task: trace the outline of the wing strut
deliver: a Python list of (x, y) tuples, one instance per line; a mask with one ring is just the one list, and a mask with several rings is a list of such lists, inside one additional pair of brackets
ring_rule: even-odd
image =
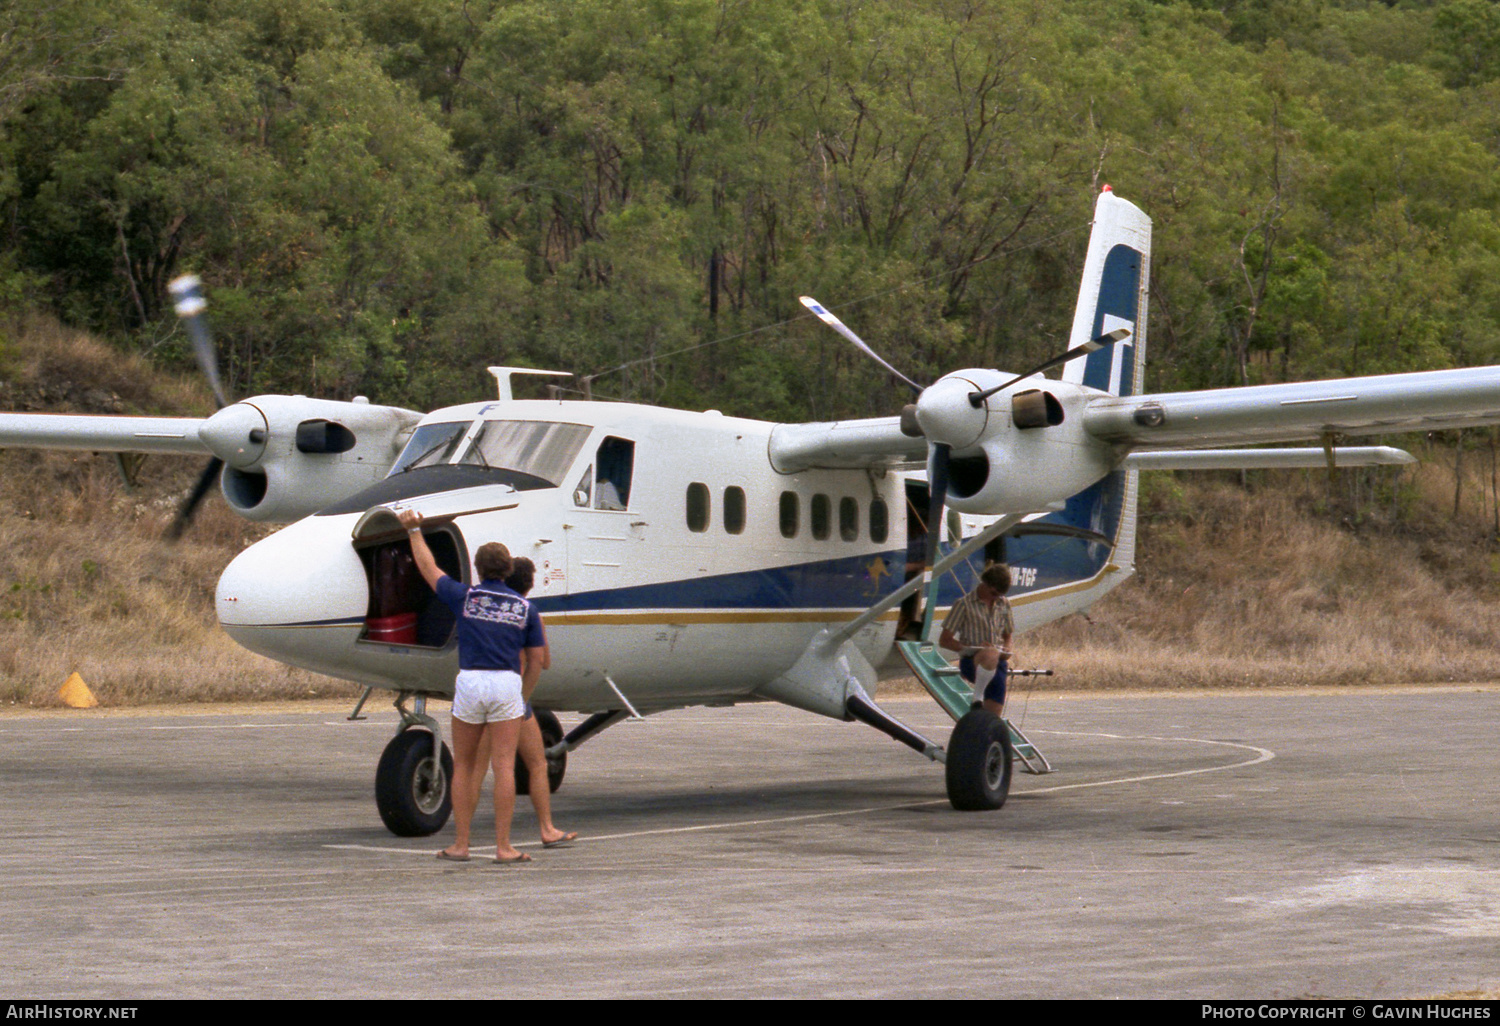
[[(886, 611), (898, 605), (929, 582), (922, 576), (917, 576), (878, 602), (848, 624), (829, 635), (823, 646), (825, 654), (830, 654), (864, 627)], [(1012, 513), (1001, 517), (979, 533), (956, 548), (932, 567), (931, 580), (939, 580), (946, 571), (1023, 520), (1026, 514)]]

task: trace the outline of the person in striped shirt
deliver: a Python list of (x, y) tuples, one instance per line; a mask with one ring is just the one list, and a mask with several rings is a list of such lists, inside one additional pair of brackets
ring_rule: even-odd
[(953, 605), (942, 624), (939, 647), (958, 654), (960, 671), (964, 679), (975, 686), (975, 701), (997, 716), (1003, 714), (1008, 661), (1014, 625), (1010, 604), (1005, 596), (1011, 585), (1011, 572), (1006, 564), (992, 563), (985, 567), (974, 590), (961, 598)]

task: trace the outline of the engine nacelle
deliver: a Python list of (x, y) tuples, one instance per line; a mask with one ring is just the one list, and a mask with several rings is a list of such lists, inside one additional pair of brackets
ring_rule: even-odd
[(952, 508), (971, 515), (1037, 511), (1053, 507), (1107, 475), (1116, 462), (1113, 450), (1084, 431), (1082, 413), (1089, 399), (1101, 393), (1077, 384), (1034, 376), (1017, 382), (973, 407), (969, 395), (1003, 384), (1013, 376), (995, 370), (971, 369), (948, 374), (924, 392), (917, 402), (917, 420), (929, 441), (951, 446), (947, 503)]
[(399, 408), (373, 405), (361, 397), (351, 402), (315, 399), (304, 396), (262, 395), (226, 406), (201, 426), (198, 437), (226, 464), (220, 482), (224, 497), (239, 515), (254, 521), (287, 522), (300, 519), (373, 484), (385, 476), (423, 414)]

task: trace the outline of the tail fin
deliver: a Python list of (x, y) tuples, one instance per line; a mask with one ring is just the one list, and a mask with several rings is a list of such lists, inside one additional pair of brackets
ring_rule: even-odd
[(1143, 390), (1151, 228), (1151, 220), (1137, 206), (1115, 196), (1107, 184), (1098, 199), (1069, 345), (1071, 349), (1118, 327), (1129, 328), (1133, 334), (1126, 340), (1103, 348), (1081, 360), (1074, 361), (1064, 367), (1063, 379), (1116, 395), (1135, 395)]
[[(1134, 395), (1144, 391), (1151, 228), (1151, 219), (1132, 203), (1116, 197), (1107, 185), (1099, 195), (1069, 345), (1069, 349), (1122, 326), (1131, 330), (1131, 337), (1065, 365), (1063, 379), (1116, 395)], [(1064, 510), (1044, 519), (1091, 531), (1109, 543), (1089, 546), (1090, 565), (1110, 564), (1124, 573), (1115, 576), (1110, 588), (1133, 572), (1137, 524), (1138, 470), (1117, 471), (1069, 500)]]

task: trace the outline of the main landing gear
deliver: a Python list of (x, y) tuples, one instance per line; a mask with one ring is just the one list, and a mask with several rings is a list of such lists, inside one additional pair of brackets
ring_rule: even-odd
[(953, 808), (962, 811), (983, 811), (1000, 809), (1007, 799), (1012, 776), (1013, 754), (1007, 726), (997, 715), (981, 707), (975, 707), (963, 716), (954, 727), (946, 753), (945, 770), (947, 793)]
[(1002, 807), (1008, 796), (1012, 776), (1013, 756), (1009, 727), (1001, 718), (977, 705), (959, 717), (946, 750), (886, 713), (862, 689), (855, 686), (846, 700), (846, 711), (850, 717), (872, 726), (934, 761), (944, 763), (948, 796), (954, 808), (961, 811), (995, 810)]
[[(377, 809), (384, 824), (397, 836), (412, 837), (433, 835), (446, 824), (452, 809), (451, 785), (454, 763), (449, 747), (442, 741), (440, 723), (426, 713), (426, 695), (401, 691), (394, 704), (402, 719), (397, 734), (387, 745), (378, 764), (375, 785)], [(558, 719), (550, 710), (534, 709), (545, 746), (550, 791), (557, 791), (565, 776), (568, 753), (603, 730), (627, 717), (625, 710), (611, 710), (592, 715), (565, 735)], [(516, 794), (523, 795), (529, 790), (529, 775), (519, 757), (516, 762)], [(349, 719), (355, 719), (369, 694), (367, 689)], [(405, 706), (414, 699), (414, 709)]]
[[(1035, 745), (1013, 724), (973, 703), (971, 686), (962, 680), (957, 669), (930, 643), (899, 641), (897, 646), (914, 675), (957, 723), (945, 750), (881, 711), (862, 691), (850, 695), (845, 704), (849, 716), (872, 725), (935, 761), (944, 762), (948, 798), (955, 809), (963, 811), (999, 810), (1006, 802), (1016, 762), (1024, 772), (1041, 775), (1052, 772), (1052, 767)], [(1045, 669), (1011, 669), (1010, 677), (1052, 676), (1052, 671)]]
[(449, 747), (442, 741), (439, 723), (425, 713), (426, 696), (417, 694), (415, 710), (410, 712), (405, 706), (413, 693), (401, 691), (394, 705), (402, 717), (397, 735), (387, 745), (378, 764), (375, 783), (376, 805), (383, 822), (395, 835), (406, 837), (431, 835), (441, 829), (450, 816), (452, 805), (450, 788), (453, 772), (453, 760)]

